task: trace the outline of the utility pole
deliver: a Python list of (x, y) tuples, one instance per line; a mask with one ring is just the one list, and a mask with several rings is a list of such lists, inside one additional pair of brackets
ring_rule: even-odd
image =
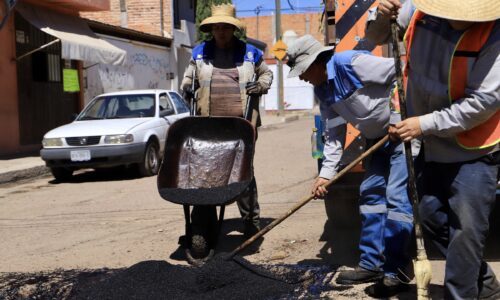
[(259, 37), (259, 15), (261, 11), (261, 10), (263, 7), (262, 5), (258, 5), (255, 9), (254, 12), (255, 10), (256, 18), (256, 38), (258, 41)]
[[(278, 86), (278, 115), (284, 115), (284, 103), (283, 80), (283, 63), (281, 60), (277, 60)], [(275, 38), (276, 42), (281, 40), (281, 9), (280, 0), (275, 0), (275, 16), (276, 14), (275, 23)]]

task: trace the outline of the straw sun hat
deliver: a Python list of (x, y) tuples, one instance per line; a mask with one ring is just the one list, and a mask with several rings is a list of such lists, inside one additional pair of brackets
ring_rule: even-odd
[(222, 4), (220, 5), (213, 5), (211, 8), (211, 16), (203, 20), (200, 25), (200, 30), (204, 32), (210, 32), (212, 24), (221, 23), (229, 24), (234, 26), (238, 29), (243, 29), (243, 23), (235, 17), (235, 7), (230, 4)]
[(413, 4), (417, 7), (416, 8), (427, 14), (447, 19), (463, 21), (480, 22), (491, 21), (500, 18), (500, 0), (413, 0)]

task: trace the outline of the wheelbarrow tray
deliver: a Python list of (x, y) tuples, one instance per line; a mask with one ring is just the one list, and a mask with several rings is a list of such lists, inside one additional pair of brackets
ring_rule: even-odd
[(255, 132), (252, 124), (243, 118), (233, 117), (205, 117), (194, 116), (181, 119), (172, 124), (168, 131), (162, 164), (157, 179), (158, 190), (162, 198), (173, 203), (188, 205), (225, 205), (234, 202), (249, 185), (253, 177), (252, 161), (254, 152)]

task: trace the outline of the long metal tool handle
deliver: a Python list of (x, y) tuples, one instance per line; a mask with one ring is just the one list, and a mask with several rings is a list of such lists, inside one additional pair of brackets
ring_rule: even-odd
[[(252, 116), (252, 107), (251, 103), (253, 98), (252, 95), (248, 95), (247, 97), (247, 101), (244, 114), (244, 118), (248, 121), (251, 122)], [(254, 82), (256, 79), (256, 74), (254, 73), (250, 82)]]
[[(291, 208), (284, 214), (276, 219), (268, 225), (262, 229), (230, 253), (227, 258), (228, 260), (232, 258), (237, 254), (248, 246), (271, 230), (298, 210), (310, 201), (315, 198), (314, 195), (310, 195), (303, 198), (296, 204)], [(366, 157), (370, 155), (388, 141), (388, 136), (385, 136), (374, 145), (349, 164), (326, 183), (323, 186), (326, 188), (337, 181), (347, 173)]]
[[(416, 186), (416, 181), (414, 169), (413, 158), (411, 152), (411, 142), (404, 142), (408, 174), (408, 185), (409, 195), (412, 202), (416, 243), (416, 247), (417, 255), (414, 261), (414, 270), (417, 288), (417, 300), (425, 300), (430, 299), (429, 291), (428, 287), (430, 283), (432, 275), (432, 268), (427, 256), (425, 248), (423, 235), (418, 208), (418, 196)], [(395, 67), (397, 79), (398, 91), (400, 103), (400, 108), (402, 120), (407, 119), (406, 100), (404, 88), (403, 75), (399, 45), (398, 25), (396, 21), (392, 19), (391, 23), (392, 45), (395, 63)]]
[[(418, 210), (418, 197), (416, 185), (416, 179), (412, 154), (411, 151), (411, 142), (405, 142), (404, 145), (405, 149), (406, 161), (408, 172), (408, 181), (409, 195), (412, 202), (413, 209), (415, 233), (416, 233), (417, 259), (427, 259), (426, 251), (425, 250), (423, 237)], [(401, 117), (403, 121), (407, 118), (406, 99), (404, 88), (403, 75), (399, 44), (398, 27), (397, 23), (394, 19), (391, 23), (392, 45), (394, 57), (397, 81), (398, 97), (399, 95)]]
[(195, 116), (196, 115), (197, 107), (197, 103), (195, 95), (195, 89), (196, 73), (196, 69), (193, 69), (192, 75), (192, 79), (191, 88), (192, 93), (190, 101), (190, 114), (191, 116)]

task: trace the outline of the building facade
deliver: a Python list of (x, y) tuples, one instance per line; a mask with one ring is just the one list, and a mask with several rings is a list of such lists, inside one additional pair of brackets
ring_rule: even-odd
[(83, 94), (80, 88), (82, 84), (82, 67), (84, 62), (90, 62), (114, 65), (123, 64), (126, 52), (97, 37), (78, 15), (78, 11), (95, 11), (109, 9), (109, 1), (99, 0), (25, 0), (18, 2), (0, 30), (0, 40), (2, 44), (0, 48), (0, 89), (2, 93), (0, 100), (0, 124), (4, 130), (4, 134), (0, 136), (0, 155), (10, 155), (34, 151), (40, 148), (41, 140), (45, 132), (71, 120), (71, 115), (78, 112), (83, 104)]
[[(0, 136), (0, 156), (20, 155), (37, 151), (41, 146), (42, 137), (47, 131), (70, 121), (92, 98), (100, 93), (128, 89), (158, 88), (177, 89), (180, 82), (178, 74), (182, 74), (189, 61), (190, 53), (195, 41), (194, 26), (195, 0), (184, 1), (178, 0), (153, 1), (111, 0), (19, 0), (0, 31), (0, 72), (2, 96), (0, 100), (0, 124), (6, 134)], [(176, 43), (172, 43), (173, 37), (177, 39)]]

